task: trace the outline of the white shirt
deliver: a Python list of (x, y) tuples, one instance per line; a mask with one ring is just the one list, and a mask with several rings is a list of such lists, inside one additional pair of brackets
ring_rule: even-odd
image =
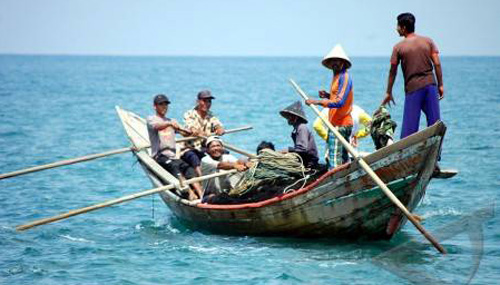
[[(226, 175), (209, 179), (203, 181), (203, 188), (205, 192), (205, 195), (210, 194), (217, 194), (225, 190), (231, 189), (231, 181), (230, 176)], [(201, 166), (203, 175), (207, 175), (216, 173), (221, 170), (216, 168), (220, 162), (227, 162), (236, 163), (237, 159), (233, 155), (227, 154), (223, 154), (220, 160), (215, 160), (208, 155), (204, 156), (201, 161)]]
[(350, 138), (352, 141), (352, 139), (358, 131), (360, 126), (360, 115), (365, 111), (358, 106), (353, 104), (351, 114), (353, 121), (353, 126)]

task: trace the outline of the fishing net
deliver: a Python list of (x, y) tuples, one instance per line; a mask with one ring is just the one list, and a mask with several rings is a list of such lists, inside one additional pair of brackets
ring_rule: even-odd
[[(248, 196), (258, 192), (267, 191), (278, 188), (285, 193), (295, 185), (299, 185), (299, 188), (303, 186), (307, 180), (306, 169), (300, 156), (295, 153), (280, 153), (269, 149), (265, 149), (260, 151), (257, 162), (247, 171), (243, 174), (241, 178), (228, 193), (230, 197), (239, 197)], [(300, 186), (299, 182), (302, 182), (302, 186)]]

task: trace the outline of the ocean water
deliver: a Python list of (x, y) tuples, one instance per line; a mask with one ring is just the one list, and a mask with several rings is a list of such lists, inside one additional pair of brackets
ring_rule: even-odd
[[(14, 226), (150, 188), (151, 184), (131, 154), (124, 154), (0, 181), (0, 284), (187, 284), (377, 284), (448, 283), (497, 284), (500, 277), (500, 221), (496, 212), (500, 189), (500, 57), (444, 57), (442, 61), (446, 94), (440, 105), (442, 117), (448, 128), (442, 154), (441, 167), (459, 169), (459, 174), (452, 179), (432, 181), (422, 202), (415, 212), (425, 218), (423, 226), (438, 238), (450, 254), (442, 256), (426, 241), (412, 225), (408, 223), (391, 241), (383, 241), (242, 237), (212, 235), (187, 228), (174, 217), (158, 196), (150, 196), (17, 233)], [(152, 97), (158, 93), (166, 93), (171, 100), (169, 116), (181, 120), (183, 112), (194, 105), (196, 93), (202, 89), (211, 89), (215, 99), (212, 108), (228, 129), (252, 124), (254, 130), (227, 135), (226, 141), (252, 152), (261, 140), (270, 140), (279, 148), (289, 147), (291, 128), (277, 112), (299, 98), (287, 81), (291, 77), (311, 96), (328, 87), (330, 75), (320, 64), (320, 58), (226, 57), (150, 57), (18, 56), (2, 55), (0, 59), (0, 173), (128, 146), (128, 142), (114, 109), (116, 105), (144, 116), (152, 113)], [(354, 102), (371, 114), (383, 99), (388, 69), (388, 58), (353, 58)], [(402, 77), (400, 73), (394, 89), (396, 104), (390, 111), (397, 122), (401, 123), (403, 100)], [(369, 138), (361, 141), (360, 150), (372, 151), (373, 145)], [(316, 136), (320, 151), (324, 152), (324, 143)], [(311, 122), (314, 113), (306, 110)]]

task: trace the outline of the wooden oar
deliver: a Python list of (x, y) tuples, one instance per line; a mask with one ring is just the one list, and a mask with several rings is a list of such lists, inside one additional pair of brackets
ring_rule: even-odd
[[(0, 174), (0, 180), (12, 177), (18, 176), (35, 172), (48, 169), (54, 168), (62, 166), (74, 164), (100, 158), (114, 155), (128, 152), (136, 149), (132, 147), (126, 147), (96, 154), (86, 155), (86, 156), (70, 159), (60, 161), (43, 165), (28, 168), (7, 173), (3, 174)], [(238, 128), (232, 129), (226, 131), (225, 134), (228, 134), (251, 129), (254, 128), (251, 126), (246, 126)], [(175, 140), (178, 142), (182, 142), (196, 139), (199, 137), (186, 137)], [(235, 147), (234, 151), (248, 156), (248, 153), (241, 150), (236, 150)], [(225, 146), (229, 149), (231, 149), (231, 146)], [(147, 149), (151, 146), (146, 146)]]
[[(446, 254), (446, 250), (442, 247), (434, 237), (423, 228), (415, 218), (398, 199), (378, 176), (351, 145), (346, 141), (338, 131), (328, 120), (323, 117), (318, 109), (313, 105), (309, 105), (317, 115), (324, 123), (333, 133), (336, 137), (360, 165), (374, 181), (382, 190), (387, 197), (395, 204), (412, 223), (434, 246), (437, 250), (443, 254)], [(298, 93), (304, 100), (308, 100), (308, 96), (301, 89), (291, 78), (290, 81), (293, 86)]]
[[(157, 193), (164, 191), (167, 191), (176, 187), (176, 185), (168, 185), (146, 190), (122, 197), (98, 204), (70, 211), (66, 213), (43, 219), (37, 220), (27, 224), (17, 226), (15, 230), (22, 231), (37, 226), (47, 224), (81, 214), (89, 212), (114, 205)], [(187, 184), (191, 184), (196, 182), (200, 182), (204, 180), (216, 177), (231, 174), (237, 172), (237, 169), (227, 171), (223, 171), (216, 173), (204, 176), (194, 178), (184, 181), (183, 185)]]
[(39, 171), (53, 168), (77, 163), (95, 159), (113, 155), (128, 152), (135, 148), (129, 147), (128, 147), (107, 151), (102, 153), (94, 154), (76, 158), (61, 161), (33, 167), (25, 169), (15, 171), (3, 174), (0, 174), (0, 180), (7, 178), (13, 177), (30, 173)]
[[(223, 135), (233, 133), (241, 131), (249, 130), (253, 128), (252, 126), (245, 126), (243, 127), (226, 130)], [(195, 136), (191, 136), (189, 137), (185, 137), (178, 139), (176, 139), (176, 143), (188, 141), (197, 139), (200, 138)]]

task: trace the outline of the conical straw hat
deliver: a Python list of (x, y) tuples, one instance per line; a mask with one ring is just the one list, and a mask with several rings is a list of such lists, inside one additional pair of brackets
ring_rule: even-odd
[(287, 118), (287, 115), (290, 114), (298, 117), (305, 121), (306, 124), (308, 121), (304, 111), (302, 107), (302, 105), (300, 101), (297, 101), (287, 107), (281, 111), (280, 110), (280, 114), (284, 117)]
[(346, 68), (350, 68), (352, 64), (350, 60), (346, 54), (344, 50), (340, 44), (338, 44), (323, 58), (322, 63), (324, 66), (330, 69), (333, 69), (331, 63), (331, 59), (340, 59), (345, 60), (347, 64)]

